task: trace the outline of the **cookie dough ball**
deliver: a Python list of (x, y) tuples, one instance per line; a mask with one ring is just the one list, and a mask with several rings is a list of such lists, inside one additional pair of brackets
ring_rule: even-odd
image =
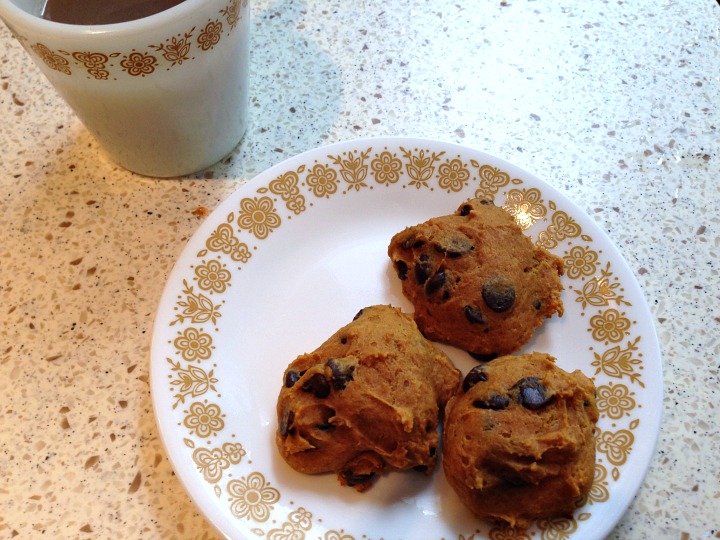
[(281, 455), (291, 467), (300, 472), (311, 474), (331, 472), (337, 473), (340, 483), (362, 491), (370, 487), (376, 477), (389, 470), (415, 469), (429, 474), (435, 467), (439, 442), (439, 413), (460, 385), (461, 374), (445, 355), (422, 336), (412, 318), (389, 306), (371, 306), (360, 311), (352, 322), (339, 330), (315, 351), (299, 357), (286, 368), (277, 406), (278, 426), (276, 443)]
[(598, 418), (594, 383), (579, 371), (569, 373), (556, 366), (553, 357), (538, 352), (526, 355), (502, 357), (472, 369), (464, 379), (462, 389), (447, 405), (444, 426), (443, 451), (443, 467), (447, 480), (464, 504), (478, 517), (493, 521), (500, 521), (519, 528), (526, 528), (534, 519), (572, 516), (578, 502), (589, 490), (593, 482), (595, 458), (594, 427)]
[(563, 261), (543, 249), (535, 247), (509, 214), (488, 200), (475, 199), (463, 204), (454, 214), (435, 218), (404, 230), (393, 237), (388, 248), (388, 254), (401, 281), (403, 292), (415, 308), (414, 320), (427, 338), (457, 346), (484, 360), (516, 351), (528, 342), (536, 328), (555, 313), (562, 316), (563, 306), (560, 295), (563, 288), (559, 277), (564, 273)]

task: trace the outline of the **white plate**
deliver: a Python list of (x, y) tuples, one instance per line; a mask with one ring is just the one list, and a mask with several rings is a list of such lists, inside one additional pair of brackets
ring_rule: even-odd
[[(299, 354), (313, 350), (364, 306), (385, 303), (411, 311), (385, 253), (391, 236), (405, 227), (453, 211), (467, 198), (489, 196), (515, 216), (532, 240), (565, 259), (565, 316), (548, 320), (524, 349), (552, 353), (564, 369), (580, 369), (595, 380), (601, 417), (598, 424), (596, 477), (592, 492), (571, 520), (545, 520), (513, 538), (603, 538), (621, 517), (641, 483), (650, 461), (659, 429), (662, 394), (661, 359), (654, 328), (644, 297), (622, 256), (595, 223), (560, 193), (525, 171), (482, 152), (447, 143), (419, 139), (385, 138), (353, 141), (312, 150), (265, 171), (224, 201), (205, 221), (185, 248), (170, 276), (156, 317), (151, 356), (152, 396), (161, 436), (177, 475), (207, 519), (226, 537), (277, 540), (459, 539), (509, 538), (471, 516), (447, 485), (440, 466), (429, 479), (414, 472), (385, 474), (366, 494), (339, 486), (334, 475), (308, 476), (293, 471), (280, 459), (273, 440), (276, 427), (275, 404), (285, 366)], [(464, 373), (476, 363), (464, 352), (442, 346)]]

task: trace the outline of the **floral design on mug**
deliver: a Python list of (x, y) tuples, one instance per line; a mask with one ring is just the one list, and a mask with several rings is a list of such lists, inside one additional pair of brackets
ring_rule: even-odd
[(190, 40), (196, 27), (193, 27), (190, 31), (186, 32), (182, 37), (174, 36), (161, 45), (151, 45), (152, 48), (161, 53), (164, 59), (170, 63), (170, 68), (176, 65), (180, 65), (191, 58), (189, 54), (191, 48), (191, 44)]
[(240, 0), (232, 0), (227, 7), (221, 10), (220, 13), (225, 17), (227, 22), (231, 29), (235, 28), (240, 19)]
[(68, 60), (51, 50), (46, 46), (40, 43), (31, 46), (31, 48), (42, 60), (46, 65), (52, 69), (66, 74), (71, 76), (71, 72)]
[(153, 73), (158, 65), (158, 62), (156, 57), (149, 54), (142, 53), (135, 51), (124, 57), (120, 64), (123, 70), (132, 76), (138, 76), (145, 77), (145, 76)]
[[(122, 75), (128, 75), (132, 77), (144, 77), (152, 75), (161, 67), (161, 60), (165, 65), (167, 70), (196, 59), (193, 50), (199, 50), (205, 53), (214, 49), (220, 41), (225, 27), (221, 19), (209, 20), (193, 42), (196, 29), (195, 25), (186, 31), (160, 41), (159, 44), (144, 45), (148, 50), (142, 50), (142, 46), (129, 52), (117, 51), (79, 51), (53, 50), (44, 43), (35, 43), (31, 45), (28, 37), (13, 32), (18, 41), (31, 52), (49, 68), (69, 76), (73, 75), (73, 64), (87, 72), (88, 77), (100, 81), (115, 80)], [(248, 0), (229, 0), (226, 6), (217, 12), (225, 20), (227, 27), (226, 35), (237, 29), (239, 23), (247, 14)], [(122, 58), (119, 63), (113, 62), (113, 58)], [(152, 53), (157, 53), (162, 56), (158, 57)]]
[(223, 28), (222, 22), (218, 20), (214, 21), (210, 21), (203, 29), (197, 39), (198, 46), (204, 51), (212, 50), (220, 41)]
[(71, 54), (75, 60), (83, 64), (91, 76), (98, 80), (107, 80), (109, 76), (109, 72), (106, 68), (106, 65), (109, 60), (108, 56), (104, 54), (95, 52), (75, 52)]

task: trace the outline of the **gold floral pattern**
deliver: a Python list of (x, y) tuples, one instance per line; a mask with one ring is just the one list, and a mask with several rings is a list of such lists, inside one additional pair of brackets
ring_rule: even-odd
[(338, 188), (338, 177), (336, 169), (319, 164), (315, 164), (306, 177), (306, 182), (312, 193), (319, 198), (328, 198), (336, 193)]
[(272, 199), (264, 195), (263, 197), (246, 198), (240, 201), (240, 213), (238, 219), (238, 224), (241, 228), (249, 231), (260, 240), (264, 239), (275, 229), (281, 225), (281, 220), (276, 211)]
[(41, 43), (36, 44), (31, 46), (31, 48), (49, 68), (63, 73), (71, 76), (71, 72), (68, 60), (48, 48), (48, 47)]
[(222, 223), (211, 234), (206, 242), (206, 246), (210, 251), (223, 253), (229, 255), (233, 261), (238, 262), (247, 263), (250, 259), (252, 255), (247, 244), (240, 241), (235, 235), (232, 226), (227, 223)]
[(476, 167), (478, 167), (479, 179), (479, 185), (474, 195), (477, 198), (484, 198), (493, 200), (500, 189), (506, 186), (510, 183), (510, 176), (506, 173), (495, 167), (488, 165), (481, 165), (476, 162), (470, 162)]
[(329, 531), (324, 535), (323, 540), (355, 540), (355, 538), (351, 535), (344, 534), (342, 531)]
[(564, 540), (570, 537), (578, 528), (578, 520), (585, 520), (589, 518), (590, 514), (580, 514), (575, 518), (539, 519), (536, 524), (541, 531), (541, 540)]
[(240, 8), (240, 4), (239, 0), (232, 0), (227, 6), (219, 12), (225, 17), (227, 22), (231, 29), (234, 29), (237, 25), (241, 17)]
[(219, 482), (222, 478), (223, 472), (233, 465), (239, 464), (246, 455), (246, 451), (240, 443), (224, 443), (221, 448), (208, 449), (203, 447), (195, 449), (192, 455), (192, 458), (206, 482), (213, 484)]
[(565, 254), (564, 261), (564, 266), (566, 274), (570, 279), (578, 279), (593, 276), (597, 271), (598, 253), (588, 247), (574, 246)]
[(197, 43), (202, 51), (207, 51), (213, 49), (220, 41), (222, 35), (223, 27), (222, 22), (218, 20), (208, 22), (204, 28), (200, 32), (197, 39)]
[(280, 499), (280, 493), (267, 482), (263, 474), (256, 471), (243, 478), (230, 481), (227, 486), (230, 504), (230, 510), (233, 516), (239, 519), (247, 519), (262, 523), (268, 520), (273, 507)]
[(597, 437), (596, 447), (598, 452), (604, 454), (612, 465), (619, 466), (625, 464), (631, 451), (634, 441), (634, 436), (631, 430), (621, 429), (616, 431), (605, 430), (600, 432)]
[(418, 189), (429, 187), (429, 182), (435, 171), (435, 164), (444, 153), (427, 152), (423, 149), (412, 151), (400, 147), (404, 157), (408, 160), (405, 166), (406, 172), (410, 179), (408, 185)]
[(496, 526), (489, 531), (489, 540), (531, 540), (530, 535), (524, 530), (520, 530), (513, 527), (498, 527)]
[(71, 54), (74, 59), (82, 64), (91, 76), (98, 80), (107, 80), (109, 77), (109, 71), (105, 68), (110, 59), (107, 55), (101, 53), (81, 52), (75, 52)]
[(184, 288), (182, 293), (186, 295), (184, 299), (178, 301), (175, 310), (182, 309), (180, 313), (176, 314), (175, 318), (169, 326), (189, 320), (193, 323), (201, 323), (212, 322), (214, 325), (221, 316), (219, 306), (215, 305), (209, 298), (202, 294), (198, 294), (193, 291), (194, 287), (188, 285), (187, 281), (183, 279)]
[[(281, 196), (282, 200), (286, 203), (287, 208), (297, 215), (305, 211), (305, 198), (300, 193), (299, 185), (300, 183), (298, 175), (295, 171), (289, 171), (271, 182), (268, 187), (271, 192)], [(263, 192), (262, 188), (259, 192)]]
[(620, 282), (612, 280), (613, 274), (610, 270), (610, 263), (607, 263), (606, 269), (601, 270), (600, 276), (595, 276), (584, 284), (582, 291), (575, 291), (578, 296), (575, 301), (580, 302), (584, 310), (588, 306), (608, 306), (612, 301), (617, 305), (631, 305), (624, 299), (624, 295), (620, 294), (622, 291)]
[(525, 230), (529, 228), (537, 222), (545, 217), (548, 209), (544, 206), (540, 190), (536, 188), (530, 188), (528, 189), (512, 189), (507, 192), (507, 202), (503, 207), (508, 213), (514, 217), (515, 221), (521, 229)]
[(138, 76), (143, 77), (153, 73), (158, 65), (158, 62), (156, 57), (150, 54), (135, 51), (125, 56), (120, 62), (120, 67), (130, 75), (136, 77)]
[[(42, 43), (34, 43), (28, 47), (40, 60), (50, 68), (69, 76), (73, 74), (71, 62), (85, 70), (89, 76), (99, 81), (106, 81), (124, 74), (131, 77), (146, 77), (156, 73), (161, 64), (160, 59), (150, 52), (153, 51), (160, 54), (168, 70), (198, 58), (192, 54), (194, 46), (201, 54), (213, 50), (222, 39), (223, 23), (218, 19), (207, 23), (198, 35), (194, 44), (192, 38), (196, 29), (192, 27), (186, 31), (166, 39), (159, 44), (148, 46), (148, 50), (116, 51), (54, 51)], [(246, 15), (248, 8), (247, 0), (230, 0), (227, 5), (219, 10), (218, 14), (224, 18), (228, 26), (228, 35), (237, 28), (239, 23)], [(17, 39), (24, 43), (30, 41), (24, 36), (16, 34)], [(122, 58), (120, 62), (114, 65), (109, 60), (118, 57)], [(116, 69), (114, 77), (110, 69)]]
[(386, 150), (377, 155), (371, 162), (371, 168), (374, 174), (377, 183), (386, 185), (398, 183), (400, 177), (400, 173), (402, 169), (402, 161), (394, 154)]
[(305, 537), (305, 532), (310, 530), (312, 526), (312, 514), (303, 508), (299, 508), (297, 511), (290, 513), (288, 517), (289, 521), (283, 524), (281, 528), (270, 530), (267, 535), (268, 540), (303, 540)]
[(179, 336), (174, 340), (173, 344), (185, 361), (190, 362), (200, 362), (210, 358), (214, 348), (212, 344), (212, 337), (204, 332), (193, 327), (188, 327), (182, 333), (178, 332)]
[(195, 28), (193, 27), (190, 31), (181, 36), (172, 36), (166, 43), (151, 46), (151, 48), (161, 53), (164, 59), (170, 63), (170, 67), (177, 65), (182, 65), (182, 63), (190, 59), (190, 51), (192, 46), (191, 41)]
[(171, 365), (171, 389), (177, 392), (174, 396), (173, 408), (175, 408), (181, 403), (185, 403), (186, 397), (198, 398), (209, 391), (216, 391), (214, 384), (219, 381), (214, 376), (214, 369), (207, 372), (203, 369), (199, 367), (191, 365), (184, 369), (180, 363), (168, 358), (167, 360)]
[(358, 152), (356, 156), (354, 152), (348, 152), (344, 158), (342, 155), (334, 156), (327, 156), (332, 160), (334, 164), (340, 166), (340, 174), (344, 181), (349, 185), (350, 189), (357, 191), (368, 186), (364, 181), (367, 179), (369, 166), (364, 162), (368, 158), (371, 148), (363, 152)]
[(608, 473), (606, 468), (601, 463), (596, 463), (594, 470), (594, 479), (590, 490), (580, 504), (582, 505), (600, 503), (606, 502), (610, 497), (610, 493), (608, 487), (609, 483), (607, 479)]
[(438, 167), (438, 172), (439, 178), (438, 183), (441, 188), (451, 192), (458, 192), (467, 186), (470, 177), (470, 173), (466, 165), (459, 159), (454, 159), (445, 162)]
[(627, 415), (636, 407), (636, 400), (632, 397), (634, 394), (625, 384), (615, 384), (611, 381), (606, 385), (597, 386), (597, 407), (600, 413), (606, 415), (609, 419), (618, 420)]
[(639, 337), (632, 342), (628, 341), (626, 347), (615, 346), (601, 354), (596, 352), (594, 354), (595, 360), (590, 364), (596, 368), (595, 376), (602, 372), (608, 377), (617, 378), (628, 377), (631, 381), (644, 387), (644, 383), (640, 379), (640, 374), (634, 370), (642, 365), (642, 360), (635, 357), (633, 353), (638, 350), (637, 344), (641, 338)]
[(229, 270), (225, 269), (223, 264), (216, 260), (210, 260), (205, 263), (200, 265), (195, 268), (196, 279), (198, 283), (198, 287), (203, 290), (211, 293), (223, 293), (229, 285), (232, 276)]
[(568, 238), (574, 238), (580, 236), (581, 232), (581, 228), (572, 217), (563, 211), (558, 211), (553, 214), (551, 224), (546, 231), (541, 232), (538, 237), (537, 245), (546, 249), (550, 249), (554, 248), (562, 241)]
[(190, 429), (190, 432), (200, 438), (207, 438), (216, 434), (224, 428), (224, 422), (223, 417), (225, 416), (217, 404), (204, 402), (206, 403), (196, 402), (191, 404), (183, 422), (186, 428)]
[[(445, 157), (446, 152), (424, 148), (382, 147), (342, 151), (283, 172), (239, 199), (239, 207), (210, 233), (191, 267), (197, 293), (186, 278), (174, 306), (175, 314), (169, 325), (182, 325), (167, 342), (174, 348), (175, 359), (166, 358), (169, 385), (174, 398), (173, 407), (191, 402), (178, 423), (191, 434), (184, 439), (198, 472), (220, 500), (224, 492), (234, 518), (254, 522), (253, 533), (269, 540), (353, 540), (358, 537), (339, 529), (315, 533), (313, 524), (325, 522), (303, 507), (290, 511), (284, 518), (273, 511), (282, 496), (261, 472), (242, 471), (251, 461), (244, 461), (248, 451), (239, 441), (220, 445), (213, 438), (228, 433), (225, 417), (218, 403), (216, 364), (209, 365), (215, 352), (211, 329), (203, 330), (209, 323), (217, 326), (234, 271), (226, 261), (249, 263), (253, 250), (262, 249), (262, 241), (285, 223), (278, 212), (282, 201), (289, 212), (299, 216), (318, 204), (339, 194), (348, 195), (376, 185), (390, 189), (427, 188), (444, 195), (474, 190), (474, 196), (505, 200), (500, 204), (524, 230), (539, 227), (536, 244), (562, 253), (567, 277), (583, 312), (579, 314), (592, 346), (584, 351), (597, 384), (597, 402), (601, 418), (595, 439), (599, 456), (593, 487), (581, 504), (596, 505), (609, 501), (612, 484), (620, 479), (635, 443), (639, 389), (644, 388), (641, 338), (633, 335), (632, 304), (627, 301), (621, 282), (610, 262), (601, 260), (601, 254), (574, 218), (549, 199), (546, 204), (540, 189), (524, 186), (522, 181), (495, 167), (462, 157)], [(579, 522), (587, 520), (592, 514), (578, 510), (572, 519), (538, 521), (530, 532), (498, 527), (489, 529), (490, 540), (530, 540), (560, 540), (576, 536)], [(481, 532), (477, 530), (467, 536), (457, 535), (458, 540), (476, 540)], [(254, 236), (254, 244), (240, 241), (244, 233)], [(228, 11), (222, 14), (229, 28), (232, 14)], [(574, 238), (581, 238), (583, 245), (573, 245)], [(227, 5), (234, 9), (238, 0)], [(99, 69), (103, 58), (96, 58)]]
[(628, 335), (631, 324), (630, 320), (626, 317), (624, 312), (622, 313), (612, 308), (590, 318), (589, 325), (592, 336), (596, 341), (608, 343), (608, 342), (617, 343), (621, 341)]

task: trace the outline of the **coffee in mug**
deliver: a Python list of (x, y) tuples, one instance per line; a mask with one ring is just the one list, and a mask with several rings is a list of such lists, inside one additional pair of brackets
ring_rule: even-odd
[(182, 2), (182, 0), (83, 0), (47, 0), (41, 14), (44, 19), (61, 23), (83, 25), (113, 24), (143, 18), (168, 9)]

